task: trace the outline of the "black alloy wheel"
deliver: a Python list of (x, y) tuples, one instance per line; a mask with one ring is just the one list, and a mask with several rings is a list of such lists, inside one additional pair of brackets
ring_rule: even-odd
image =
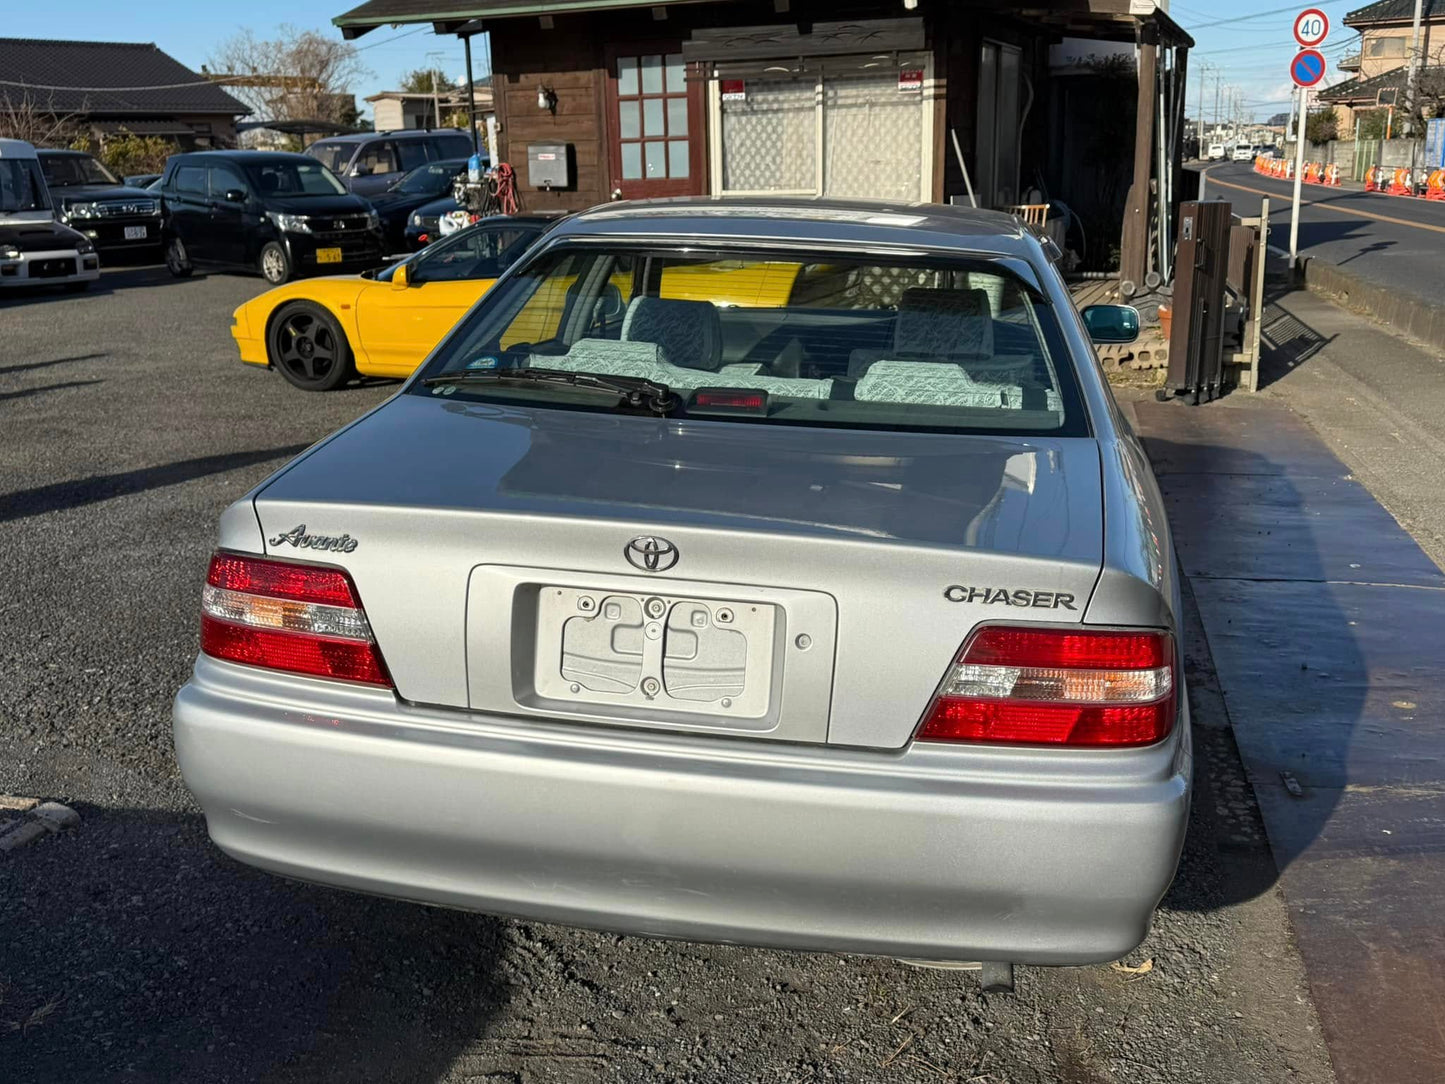
[(341, 386), (354, 374), (352, 352), (344, 333), (335, 318), (319, 306), (308, 302), (294, 302), (281, 309), (273, 319), (268, 344), (269, 359), (287, 381), (300, 389), (310, 391), (329, 391)]

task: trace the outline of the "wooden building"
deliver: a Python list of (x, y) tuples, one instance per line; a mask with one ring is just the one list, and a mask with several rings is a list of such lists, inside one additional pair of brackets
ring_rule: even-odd
[[(1122, 236), (1124, 273), (1143, 279), (1161, 204), (1169, 204), (1180, 161), (1187, 35), (1151, 0), (1070, 0), (1019, 5), (988, 0), (371, 0), (333, 20), (351, 39), (382, 25), (431, 21), (437, 33), (490, 35), (499, 156), (516, 167), (528, 208), (575, 209), (617, 198), (767, 193), (943, 202), (975, 198), (980, 206), (1007, 207), (1043, 199), (1062, 202), (1080, 219), (1079, 246), (1092, 225), (1103, 258)], [(1105, 58), (1056, 78), (1050, 50), (1075, 39), (1128, 44), (1124, 60)], [(529, 153), (566, 155), (566, 184), (529, 185)], [(1094, 76), (1118, 99), (1104, 104), (1111, 123), (1099, 125), (1087, 82)], [(1091, 143), (1091, 126), (1099, 127), (1102, 146)], [(1129, 138), (1117, 141), (1120, 117)], [(1121, 92), (1120, 67), (1130, 72)]]

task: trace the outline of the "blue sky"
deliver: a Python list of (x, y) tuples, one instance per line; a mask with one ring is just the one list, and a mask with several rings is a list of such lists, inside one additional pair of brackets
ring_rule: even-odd
[[(194, 70), (208, 59), (216, 43), (243, 29), (250, 29), (262, 40), (273, 37), (283, 23), (339, 36), (330, 19), (360, 4), (361, 0), (252, 0), (237, 5), (221, 4), (211, 0), (147, 0), (139, 4), (117, 3), (113, 0), (67, 0), (63, 19), (57, 20), (55, 7), (23, 0), (1, 0), (0, 36), (151, 42)], [(356, 40), (360, 59), (371, 72), (353, 87), (359, 101), (379, 90), (394, 88), (405, 71), (434, 64), (460, 80), (465, 70), (462, 45), (454, 36), (437, 37), (428, 23), (424, 27), (380, 28)], [(473, 39), (474, 66), (479, 76), (484, 73), (486, 52), (484, 37)], [(225, 8), (244, 13), (244, 19), (233, 21), (219, 15)], [(427, 56), (440, 51), (441, 57)]]
[[(1250, 111), (1261, 120), (1276, 112), (1287, 112), (1292, 85), (1287, 69), (1297, 48), (1291, 32), (1295, 14), (1308, 7), (1318, 7), (1330, 17), (1329, 37), (1321, 49), (1330, 63), (1322, 87), (1349, 77), (1334, 65), (1345, 54), (1357, 51), (1358, 34), (1341, 23), (1345, 13), (1366, 6), (1371, 0), (1309, 0), (1289, 8), (1280, 0), (1257, 2), (1242, 0), (1182, 0), (1171, 4), (1171, 15), (1197, 40), (1189, 60), (1190, 91), (1186, 109), (1191, 119), (1197, 115), (1203, 64), (1218, 68), (1224, 84), (1238, 86)], [(1211, 71), (1203, 79), (1205, 93), (1204, 118), (1212, 120), (1215, 77)]]
[[(150, 41), (194, 69), (207, 59), (215, 43), (246, 27), (265, 39), (282, 23), (334, 33), (330, 18), (355, 5), (358, 0), (249, 0), (238, 8), (246, 13), (244, 21), (231, 22), (216, 16), (219, 5), (209, 0), (149, 0), (137, 5), (105, 0), (70, 0), (64, 6), (64, 20), (56, 21), (56, 8), (22, 0), (0, 0), (7, 9), (0, 34), (27, 37), (81, 37), (103, 40)], [(1172, 16), (1196, 37), (1199, 46), (1190, 58), (1189, 115), (1195, 116), (1202, 82), (1206, 91), (1205, 116), (1213, 115), (1214, 75), (1199, 78), (1204, 63), (1218, 67), (1224, 84), (1239, 87), (1249, 110), (1262, 118), (1288, 109), (1290, 86), (1286, 69), (1294, 50), (1291, 28), (1296, 8), (1262, 15), (1284, 5), (1268, 0), (1182, 0), (1171, 5)], [(354, 88), (359, 98), (394, 86), (405, 71), (435, 62), (458, 78), (464, 70), (461, 45), (454, 37), (437, 38), (428, 27), (376, 30), (357, 41), (361, 58), (371, 73)], [(1332, 29), (1324, 50), (1331, 63), (1326, 85), (1344, 77), (1332, 64), (1341, 54), (1352, 51), (1357, 36), (1339, 23), (1344, 13), (1362, 6), (1369, 0), (1314, 0), (1331, 17)], [(481, 73), (485, 48), (480, 38), (474, 42), (475, 61)], [(444, 55), (428, 59), (428, 53), (440, 51)]]

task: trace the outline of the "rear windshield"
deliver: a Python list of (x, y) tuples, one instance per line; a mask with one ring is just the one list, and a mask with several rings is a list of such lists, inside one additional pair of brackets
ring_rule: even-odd
[(38, 164), (34, 159), (12, 158), (0, 158), (0, 213), (9, 213), (46, 210), (50, 208), (49, 198)]
[[(1088, 431), (1053, 310), (1034, 290), (1004, 267), (986, 259), (881, 261), (831, 253), (671, 250), (581, 245), (542, 253), (492, 290), (434, 356), (423, 377), (460, 370), (538, 368), (645, 379), (666, 385), (680, 398), (678, 413), (761, 423), (1082, 435)], [(604, 410), (619, 407), (562, 385), (520, 381), (411, 386), (414, 394), (442, 394)]]
[(246, 164), (246, 171), (255, 187), (262, 195), (295, 196), (331, 196), (345, 193), (346, 189), (330, 170), (318, 163), (293, 160)]

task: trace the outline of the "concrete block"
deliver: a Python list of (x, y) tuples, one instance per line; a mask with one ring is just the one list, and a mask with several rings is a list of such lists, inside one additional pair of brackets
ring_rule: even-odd
[(67, 806), (54, 802), (43, 802), (32, 811), (32, 816), (51, 831), (56, 833), (76, 825), (80, 822), (80, 815)]

